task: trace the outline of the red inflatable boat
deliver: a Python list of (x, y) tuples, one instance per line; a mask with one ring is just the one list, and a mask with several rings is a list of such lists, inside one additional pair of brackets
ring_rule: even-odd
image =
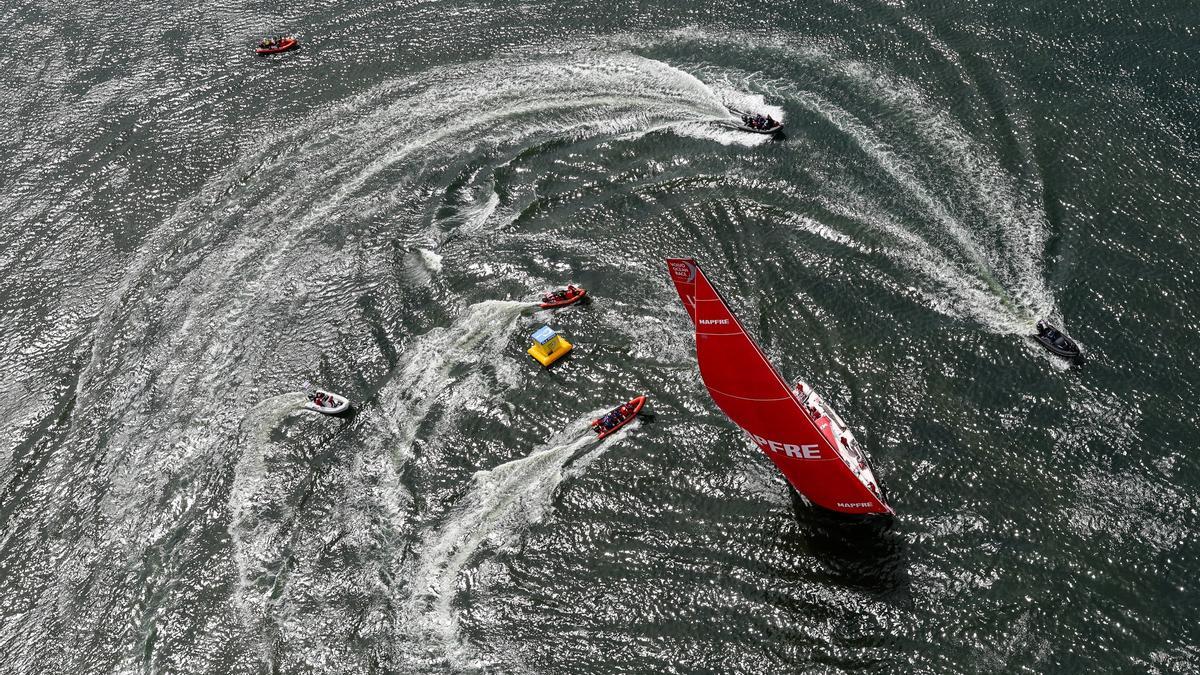
[(587, 292), (584, 288), (572, 286), (568, 286), (567, 289), (557, 291), (544, 295), (539, 307), (544, 308), (554, 308), (567, 306), (578, 302), (584, 298)]
[(298, 46), (298, 42), (293, 37), (282, 38), (273, 45), (268, 47), (259, 47), (255, 50), (258, 55), (267, 55), (285, 52)]
[(603, 439), (614, 433), (637, 416), (644, 406), (646, 401), (646, 396), (641, 395), (615, 408), (604, 416), (592, 422), (592, 428), (597, 434), (599, 439)]

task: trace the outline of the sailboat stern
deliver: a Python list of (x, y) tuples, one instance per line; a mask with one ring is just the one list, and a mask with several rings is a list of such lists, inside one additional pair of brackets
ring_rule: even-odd
[(828, 443), (808, 442), (804, 439), (788, 442), (768, 438), (742, 427), (746, 433), (787, 479), (792, 486), (817, 506), (827, 510), (849, 514), (894, 514), (893, 510), (886, 502), (878, 485), (869, 471), (854, 471)]

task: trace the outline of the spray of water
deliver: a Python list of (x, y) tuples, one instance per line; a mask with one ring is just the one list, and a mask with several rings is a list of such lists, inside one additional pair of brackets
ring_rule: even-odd
[(500, 356), (522, 314), (531, 310), (532, 304), (512, 301), (485, 301), (471, 306), (449, 326), (434, 329), (414, 340), (405, 352), (404, 359), (378, 397), (379, 414), (374, 419), (381, 433), (371, 435), (372, 441), (385, 443), (391, 456), (400, 464), (412, 458), (419, 430), (437, 406), (451, 416), (469, 400), (495, 397), (497, 393), (480, 368), (466, 366), (482, 366), (500, 387), (509, 388), (518, 385), (519, 377), (513, 366)]
[(423, 659), (443, 660), (456, 668), (481, 665), (469, 646), (463, 641), (454, 607), (461, 574), (487, 551), (493, 554), (515, 551), (532, 525), (542, 522), (552, 514), (552, 498), (564, 481), (577, 477), (639, 424), (635, 421), (603, 441), (598, 441), (586, 422), (602, 411), (593, 411), (574, 422), (545, 445), (527, 456), (475, 474), (466, 495), (452, 508), (441, 527), (429, 535), (422, 546), (419, 561), (412, 572), (409, 627), (429, 650), (419, 655)]
[[(1037, 175), (1013, 177), (984, 142), (973, 138), (950, 113), (915, 84), (864, 63), (797, 39), (778, 39), (743, 33), (717, 34), (689, 28), (648, 40), (633, 40), (641, 48), (652, 48), (660, 40), (705, 44), (769, 55), (770, 60), (813, 71), (812, 81), (776, 78), (767, 73), (699, 63), (687, 65), (730, 103), (761, 109), (767, 101), (798, 107), (846, 137), (861, 154), (858, 163), (888, 178), (886, 184), (847, 182), (843, 166), (857, 161), (840, 150), (823, 159), (819, 138), (810, 139), (818, 150), (809, 156), (806, 168), (822, 186), (823, 206), (855, 226), (853, 231), (800, 216), (794, 219), (799, 228), (858, 249), (882, 252), (915, 277), (918, 293), (937, 311), (974, 322), (998, 334), (1029, 333), (1038, 317), (1060, 318), (1040, 268), (1048, 229), (1039, 205), (1040, 181)], [(893, 212), (896, 193), (913, 209), (901, 213)], [(1022, 190), (1017, 179), (1031, 184)]]
[(270, 613), (271, 605), (286, 577), (288, 529), (295, 517), (289, 498), (294, 487), (284, 476), (293, 468), (292, 448), (287, 443), (271, 442), (270, 435), (287, 416), (302, 410), (305, 394), (294, 392), (269, 398), (250, 409), (243, 419), (240, 437), (242, 452), (236, 465), (228, 499), (230, 518), (228, 528), (238, 574), (238, 586), (234, 601), (243, 620), (249, 624), (260, 622)]

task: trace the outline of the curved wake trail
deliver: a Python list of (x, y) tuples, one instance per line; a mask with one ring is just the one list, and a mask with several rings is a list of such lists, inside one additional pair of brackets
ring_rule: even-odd
[[(1016, 206), (1002, 202), (1011, 197), (1011, 190), (1002, 189), (998, 171), (985, 180), (979, 175), (957, 177), (984, 183), (972, 191), (975, 195), (954, 195), (948, 199), (970, 200), (987, 214), (984, 225), (998, 229), (1000, 245), (985, 246), (981, 240), (993, 238), (994, 232), (972, 230), (932, 188), (926, 185), (908, 159), (881, 136), (844, 109), (809, 92), (797, 92), (793, 98), (843, 132), (917, 204), (937, 228), (925, 234), (899, 216), (890, 214), (867, 195), (839, 187), (843, 199), (830, 209), (865, 224), (895, 242), (888, 253), (934, 286), (936, 294), (931, 297), (934, 308), (947, 314), (973, 319), (997, 333), (1027, 332), (1034, 317), (1049, 315), (1051, 299), (1035, 266), (1042, 253), (1042, 225), (1014, 215)], [(939, 119), (941, 137), (957, 137), (953, 152), (965, 156), (958, 164), (979, 163), (974, 154), (984, 152), (947, 120)]]
[[(509, 341), (519, 318), (537, 305), (525, 302), (489, 300), (472, 305), (449, 326), (433, 329), (415, 339), (405, 353), (402, 365), (390, 376), (391, 380), (380, 392), (378, 399), (381, 414), (373, 418), (372, 423), (380, 425), (382, 433), (370, 436), (369, 441), (386, 444), (386, 451), (398, 465), (413, 459), (421, 428), (438, 407), (448, 415), (440, 421), (443, 427), (450, 422), (454, 413), (470, 403), (499, 397), (493, 383), (505, 391), (518, 385), (520, 375), (515, 365), (500, 356)], [(438, 435), (436, 431), (420, 440), (430, 441)]]
[(640, 423), (636, 421), (610, 437), (598, 442), (588, 423), (598, 410), (575, 421), (541, 448), (524, 457), (475, 474), (466, 494), (451, 510), (441, 528), (426, 538), (410, 583), (411, 593), (408, 610), (418, 645), (425, 645), (424, 651), (411, 655), (417, 664), (430, 667), (448, 664), (455, 668), (476, 668), (486, 666), (462, 638), (454, 605), (459, 593), (460, 576), (487, 551), (492, 554), (517, 552), (530, 526), (542, 522), (551, 515), (553, 498), (564, 481), (577, 477)]
[[(767, 137), (729, 131), (725, 99), (734, 92), (719, 93), (689, 73), (661, 61), (626, 53), (607, 54), (582, 51), (547, 53), (452, 66), (408, 81), (389, 82), (317, 116), (305, 127), (267, 142), (264, 156), (246, 160), (234, 173), (249, 177), (238, 200), (294, 225), (299, 232), (311, 232), (335, 224), (348, 229), (372, 228), (380, 217), (389, 219), (389, 237), (399, 236), (407, 246), (436, 250), (451, 236), (476, 234), (513, 198), (496, 185), (495, 172), (533, 149), (548, 145), (633, 137), (665, 130), (724, 144), (759, 144)], [(296, 185), (329, 185), (331, 190), (294, 190)], [(219, 184), (222, 189), (232, 181), (227, 175)]]
[[(932, 309), (954, 317), (974, 321), (996, 334), (1029, 333), (1037, 318), (1059, 316), (1041, 268), (1049, 229), (1040, 205), (1041, 177), (1035, 174), (1014, 176), (1004, 169), (988, 139), (978, 139), (917, 84), (879, 71), (875, 66), (799, 42), (777, 41), (749, 34), (721, 35), (687, 30), (675, 36), (678, 40), (764, 50), (773, 59), (812, 74), (810, 79), (767, 79), (760, 73), (699, 64), (691, 68), (736, 102), (740, 90), (762, 92), (770, 101), (791, 103), (850, 141), (856, 151), (848, 156), (843, 148), (824, 149), (824, 133), (805, 138), (816, 145), (805, 161), (809, 173), (818, 181), (822, 207), (852, 227), (817, 222), (800, 212), (793, 220), (800, 228), (833, 241), (880, 252), (918, 278), (918, 289)], [(793, 127), (812, 123), (802, 118)]]
[(242, 453), (236, 465), (228, 499), (230, 518), (228, 526), (239, 582), (234, 601), (246, 623), (261, 621), (269, 611), (267, 604), (285, 575), (287, 531), (295, 518), (294, 508), (289, 502), (295, 491), (295, 450), (286, 443), (272, 441), (270, 435), (287, 416), (302, 411), (306, 396), (298, 391), (266, 399), (248, 412), (244, 420), (241, 438)]

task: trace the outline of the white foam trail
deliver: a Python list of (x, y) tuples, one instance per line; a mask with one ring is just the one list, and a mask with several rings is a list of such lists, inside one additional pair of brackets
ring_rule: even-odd
[(454, 667), (479, 666), (479, 661), (460, 637), (458, 620), (453, 608), (461, 574), (483, 550), (498, 552), (517, 550), (529, 526), (543, 521), (551, 514), (553, 496), (563, 481), (578, 476), (638, 424), (636, 420), (617, 433), (599, 442), (587, 424), (599, 410), (576, 421), (541, 448), (527, 456), (475, 474), (467, 493), (452, 509), (442, 527), (426, 539), (412, 578), (410, 612), (415, 627), (428, 638), (432, 638), (441, 654), (426, 654), (434, 658), (445, 657)]
[[(458, 156), (503, 156), (552, 139), (575, 139), (643, 133), (653, 129), (676, 128), (681, 134), (709, 138), (725, 143), (762, 143), (748, 134), (733, 136), (712, 121), (730, 119), (720, 96), (693, 75), (662, 62), (630, 54), (605, 54), (589, 50), (461, 65), (436, 71), (422, 80), (385, 84), (330, 111), (333, 120), (316, 120), (308, 134), (301, 136), (306, 163), (326, 169), (311, 176), (313, 181), (338, 186), (296, 205), (284, 199), (271, 205), (307, 227), (314, 223), (336, 222), (347, 216), (362, 221), (399, 203), (423, 202), (431, 174), (455, 169)], [(481, 228), (496, 206), (490, 201), (473, 215), (470, 210), (434, 227)], [(386, 183), (391, 187), (377, 190), (373, 200), (360, 199), (377, 183)], [(425, 239), (440, 244), (449, 232), (436, 231)], [(302, 165), (289, 170), (308, 171)], [(394, 102), (380, 108), (380, 101)]]
[(857, 120), (853, 115), (815, 94), (800, 92), (796, 97), (803, 105), (825, 118), (855, 140), (859, 147), (925, 208), (945, 229), (950, 236), (949, 243), (958, 246), (972, 262), (982, 266), (986, 265), (986, 255), (969, 231), (949, 213), (946, 207), (929, 193), (924, 185), (916, 178), (915, 173), (904, 158), (897, 154), (868, 127)]
[[(972, 193), (973, 201), (988, 215), (989, 221), (996, 224), (1004, 244), (1003, 249), (990, 251), (989, 262), (995, 263), (997, 257), (1009, 252), (1039, 253), (1044, 249), (1046, 234), (1045, 218), (1040, 209), (1022, 201), (1012, 178), (998, 167), (998, 163), (943, 109), (931, 103), (917, 87), (880, 73), (864, 64), (855, 63), (845, 69), (847, 75), (874, 94), (910, 116), (913, 121), (912, 129), (926, 142), (942, 149), (941, 158), (952, 166), (954, 173)], [(1004, 265), (995, 265), (996, 272), (1007, 275), (1003, 280), (1016, 295), (1015, 299), (1027, 307), (1036, 316), (1048, 316), (1053, 309), (1050, 295), (1043, 282), (1037, 255), (1006, 256)], [(1035, 192), (1041, 192), (1039, 180)]]
[(500, 196), (493, 190), (489, 191), (488, 197), (482, 204), (474, 204), (471, 208), (465, 209), (461, 215), (463, 224), (460, 229), (461, 233), (469, 236), (474, 235), (485, 230), (488, 221), (495, 212), (500, 203)]
[(737, 145), (751, 147), (770, 142), (774, 139), (770, 135), (750, 133), (736, 129), (734, 121), (729, 120), (723, 120), (712, 122), (688, 122), (672, 124), (668, 127), (680, 136), (712, 141), (727, 146)]
[[(709, 43), (773, 52), (772, 58), (782, 58), (820, 71), (822, 79), (837, 78), (837, 96), (865, 97), (872, 106), (885, 105), (890, 119), (901, 121), (902, 137), (896, 138), (896, 131), (861, 119), (806, 84), (701, 64), (686, 66), (703, 77), (731, 105), (755, 109), (763, 98), (746, 92), (764, 92), (773, 100), (793, 100), (840, 129), (922, 209), (938, 229), (919, 233), (865, 200), (865, 194), (849, 196), (861, 204), (850, 210), (835, 204), (830, 209), (853, 220), (865, 221), (900, 244), (882, 249), (933, 285), (917, 290), (936, 310), (980, 322), (985, 328), (1000, 333), (1029, 333), (1036, 318), (1057, 316), (1053, 298), (1043, 279), (1041, 265), (1046, 235), (1045, 218), (1034, 197), (1024, 197), (1013, 176), (940, 105), (930, 100), (917, 85), (883, 73), (866, 63), (838, 56), (805, 40), (744, 33), (711, 34), (701, 29), (688, 28), (667, 33), (665, 38), (686, 43)], [(949, 184), (931, 185), (917, 167), (930, 167)], [(935, 152), (911, 153), (904, 147), (915, 137), (921, 146), (936, 148)], [(1023, 178), (1033, 184), (1027, 193), (1040, 194), (1040, 180), (1033, 174)], [(957, 66), (956, 55), (935, 44)]]
[[(856, 220), (864, 221), (895, 239), (901, 246), (890, 249), (892, 256), (937, 285), (935, 289), (920, 289), (934, 309), (950, 315), (973, 319), (997, 333), (1028, 333), (1033, 316), (1005, 302), (1012, 296), (991, 275), (1018, 260), (1027, 261), (1016, 265), (1025, 266), (1039, 254), (1040, 250), (1029, 250), (1028, 244), (998, 252), (985, 249), (977, 240), (975, 235), (924, 187), (906, 161), (849, 113), (813, 95), (802, 94), (797, 98), (855, 139), (861, 148), (934, 218), (941, 228), (933, 242), (860, 198), (847, 197), (839, 204), (830, 204), (831, 210)], [(843, 205), (856, 203), (858, 208), (848, 209)], [(1033, 279), (1028, 272), (1017, 278)]]
[[(588, 52), (514, 61), (500, 60), (437, 71), (437, 83), (418, 83), (418, 92), (411, 86), (385, 85), (349, 104), (353, 108), (364, 106), (374, 110), (371, 116), (340, 132), (376, 138), (366, 163), (356, 162), (360, 168), (345, 180), (331, 204), (345, 200), (382, 171), (414, 157), (441, 157), (441, 146), (453, 144), (462, 155), (462, 145), (522, 145), (531, 137), (549, 138), (577, 125), (600, 122), (630, 124), (632, 114), (644, 120), (702, 118), (723, 112), (710, 89), (690, 75), (661, 62), (626, 54), (608, 55)], [(399, 102), (378, 111), (379, 100), (395, 100)]]
[(442, 263), (443, 259), (441, 255), (429, 249), (420, 247), (409, 250), (403, 258), (403, 277), (412, 287), (427, 286), (432, 283), (435, 274), (440, 274), (442, 270)]
[[(935, 284), (933, 288), (917, 289), (934, 309), (950, 315), (973, 320), (998, 333), (1028, 333), (1034, 316), (1027, 310), (1022, 312), (1011, 303), (1018, 297), (1037, 297), (1045, 295), (1035, 290), (1020, 291), (1014, 296), (991, 275), (999, 271), (1005, 278), (1016, 280), (1007, 286), (1022, 289), (1040, 286), (1040, 277), (1031, 271), (1031, 266), (1041, 253), (1036, 238), (1006, 237), (1006, 247), (998, 251), (981, 245), (975, 233), (953, 214), (921, 181), (908, 161), (874, 131), (845, 110), (811, 92), (795, 91), (790, 96), (821, 116), (855, 140), (859, 147), (932, 217), (939, 229), (932, 234), (922, 234), (882, 211), (862, 194), (848, 193), (846, 186), (829, 183), (830, 189), (843, 194), (840, 199), (825, 205), (830, 211), (870, 225), (893, 240), (893, 246), (879, 249)], [(832, 241), (850, 237), (799, 218), (797, 224)], [(1013, 275), (1004, 272), (1014, 268), (1021, 270)], [(1013, 229), (1000, 224), (1001, 231)]]
[[(234, 603), (239, 609), (242, 620), (249, 624), (261, 620), (268, 610), (267, 605), (281, 565), (286, 536), (284, 531), (293, 516), (287, 502), (288, 488), (271, 469), (271, 465), (287, 459), (275, 453), (286, 453), (288, 447), (270, 442), (269, 435), (285, 417), (303, 408), (305, 397), (304, 393), (292, 392), (264, 400), (247, 412), (243, 419), (242, 434), (243, 451), (234, 471), (234, 476), (228, 498), (230, 520), (227, 527), (233, 547), (234, 559), (238, 572), (238, 588), (234, 596)], [(264, 581), (271, 584), (264, 589)]]
[(443, 257), (433, 251), (422, 248), (417, 249), (425, 265), (430, 272), (439, 273), (442, 271), (442, 267)]
[(532, 306), (526, 302), (490, 300), (472, 305), (448, 327), (436, 328), (417, 338), (405, 351), (402, 363), (377, 398), (382, 412), (373, 421), (383, 426), (384, 436), (376, 436), (387, 443), (395, 461), (404, 462), (411, 458), (418, 431), (436, 405), (441, 405), (450, 415), (470, 400), (495, 398), (498, 394), (483, 378), (479, 368), (462, 368), (466, 366), (486, 366), (501, 387), (514, 387), (520, 379), (512, 364), (500, 356), (511, 337), (518, 318)]
[[(961, 274), (954, 285), (983, 283), (987, 293), (998, 296), (995, 301), (966, 308), (979, 310), (974, 317), (996, 332), (1028, 332), (1035, 318), (1054, 315), (1053, 302), (1042, 278), (1039, 263), (1044, 249), (1045, 221), (1039, 209), (1022, 201), (1012, 178), (998, 166), (998, 162), (946, 112), (933, 103), (914, 85), (882, 75), (865, 63), (829, 58), (829, 69), (869, 96), (873, 102), (887, 104), (896, 116), (911, 123), (904, 132), (915, 134), (923, 144), (940, 149), (934, 156), (919, 159), (944, 163), (954, 192), (944, 199), (955, 199), (984, 213), (986, 230), (980, 233), (969, 227), (958, 213), (919, 179), (911, 160), (883, 139), (882, 134), (862, 123), (853, 115), (817, 94), (786, 84), (773, 88), (778, 95), (793, 98), (847, 134), (927, 212), (942, 229), (931, 242), (939, 252), (938, 269), (958, 267)], [(942, 306), (959, 304), (955, 299)]]
[[(892, 245), (871, 247), (917, 273), (934, 287), (911, 287), (931, 308), (949, 316), (976, 321), (990, 330), (1002, 334), (1028, 332), (1027, 320), (1014, 316), (1012, 309), (1004, 304), (1002, 298), (976, 274), (886, 213), (882, 213), (859, 195), (845, 194), (835, 203), (826, 203), (826, 207), (833, 213), (867, 224), (875, 230), (892, 238)], [(793, 224), (834, 242), (845, 236), (807, 218), (795, 218)]]

